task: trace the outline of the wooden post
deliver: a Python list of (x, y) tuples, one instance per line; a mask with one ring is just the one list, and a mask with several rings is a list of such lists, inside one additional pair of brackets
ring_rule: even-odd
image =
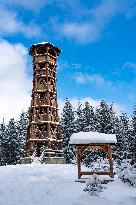
[(78, 172), (78, 179), (82, 178), (81, 177), (81, 156), (80, 149), (77, 145), (77, 158)]
[(113, 167), (112, 154), (112, 149), (110, 145), (108, 145), (108, 155), (110, 167), (110, 175), (113, 179), (114, 178)]

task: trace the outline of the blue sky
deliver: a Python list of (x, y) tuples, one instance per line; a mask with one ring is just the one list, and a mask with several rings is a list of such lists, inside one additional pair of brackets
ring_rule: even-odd
[[(57, 76), (58, 96), (62, 106), (65, 98), (68, 97), (74, 101), (88, 99), (92, 102), (97, 105), (99, 100), (104, 99), (108, 102), (114, 102), (119, 112), (122, 109), (130, 115), (131, 114), (136, 97), (135, 86), (136, 88), (136, 0), (59, 0), (32, 0), (8, 0), (10, 1), (0, 0), (0, 52), (3, 64), (6, 64), (0, 66), (0, 78), (2, 81), (0, 84), (1, 89), (0, 93), (2, 101), (0, 105), (1, 107), (0, 113), (3, 118), (5, 114), (12, 117), (17, 109), (16, 116), (20, 109), (26, 108), (30, 102), (30, 98), (32, 83), (32, 66), (31, 59), (28, 55), (29, 48), (34, 43), (46, 41), (51, 42), (63, 50), (58, 60), (58, 71)], [(11, 83), (12, 92), (5, 86), (5, 82)], [(6, 74), (7, 72), (11, 73), (12, 68), (12, 73), (9, 78)], [(9, 110), (4, 112), (5, 109), (5, 102)]]

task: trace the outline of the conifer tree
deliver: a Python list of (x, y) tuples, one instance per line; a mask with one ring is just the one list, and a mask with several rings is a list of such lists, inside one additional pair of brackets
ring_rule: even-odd
[(117, 136), (117, 143), (118, 141), (117, 146), (116, 155), (119, 163), (122, 163), (120, 162), (124, 159), (127, 159), (129, 154), (129, 150), (130, 144), (129, 138), (131, 133), (130, 134), (129, 124), (129, 120), (126, 114), (127, 113), (122, 113), (121, 117), (120, 115), (119, 126), (119, 130)]
[(90, 131), (95, 131), (95, 126), (96, 122), (95, 124), (96, 121), (95, 114), (92, 106), (90, 106), (89, 102), (85, 102), (85, 105), (82, 111), (83, 115), (82, 113), (83, 116), (82, 121), (83, 127), (83, 131), (87, 132)]
[[(84, 132), (95, 131), (96, 120), (95, 115), (93, 108), (89, 103), (89, 102), (86, 101), (84, 107), (82, 111), (82, 114), (81, 127), (83, 127), (83, 130)], [(87, 166), (89, 166), (91, 161), (95, 160), (94, 159), (95, 154), (94, 150), (87, 150), (83, 153), (82, 160), (83, 158), (83, 163)]]
[(134, 109), (132, 117), (131, 124), (132, 134), (130, 140), (130, 149), (131, 161), (132, 159), (131, 164), (135, 164), (136, 167), (136, 105), (134, 105)]
[(104, 185), (102, 180), (97, 174), (93, 174), (93, 175), (90, 179), (86, 181), (86, 186), (83, 190), (83, 191), (87, 192), (92, 196), (99, 196), (100, 193), (104, 191), (103, 190), (107, 187), (105, 186)]
[(75, 124), (76, 132), (79, 132), (84, 131), (84, 126), (85, 126), (83, 122), (83, 112), (82, 105), (79, 101), (78, 103), (78, 106), (76, 111), (75, 114), (76, 112), (76, 117)]
[(28, 113), (26, 112), (22, 112), (18, 121), (17, 120), (17, 124), (18, 140), (18, 148), (19, 146), (18, 158), (24, 157), (25, 154), (26, 142), (27, 129), (28, 123)]
[(0, 166), (7, 164), (6, 163), (6, 154), (4, 149), (5, 145), (5, 138), (6, 140), (5, 131), (5, 127), (6, 129), (5, 123), (3, 118), (3, 121), (0, 125)]
[[(95, 127), (97, 132), (109, 134), (113, 134), (115, 132), (114, 128), (115, 130), (115, 123), (114, 125), (115, 119), (115, 114), (113, 110), (113, 105), (108, 105), (103, 99), (100, 103), (99, 107), (97, 108), (96, 109), (95, 115), (96, 119), (96, 123)], [(94, 150), (94, 158), (99, 155), (99, 156), (104, 157), (106, 156), (106, 153), (104, 151), (100, 150), (96, 150), (95, 152)]]
[(18, 139), (17, 126), (15, 121), (14, 118), (11, 118), (7, 126), (6, 125), (5, 134), (4, 147), (4, 151), (6, 155), (6, 164), (15, 164), (17, 163), (19, 159), (18, 155), (19, 149), (18, 143)]
[(74, 114), (73, 108), (71, 104), (67, 98), (63, 109), (61, 120), (62, 130), (62, 143), (63, 147), (64, 155), (65, 158), (67, 163), (69, 163), (74, 157), (75, 153), (73, 153), (73, 151), (69, 149), (69, 143), (70, 137), (74, 132), (75, 127), (74, 122), (75, 119)]
[(107, 134), (111, 133), (111, 134), (115, 132), (114, 127), (115, 118), (115, 114), (113, 110), (113, 105), (109, 105), (104, 101), (102, 100), (100, 104), (99, 108), (96, 109), (96, 121), (97, 119), (96, 126), (96, 130), (101, 133), (107, 133)]

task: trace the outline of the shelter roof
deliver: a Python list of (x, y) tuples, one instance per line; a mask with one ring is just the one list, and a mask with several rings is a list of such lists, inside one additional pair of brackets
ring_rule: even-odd
[(70, 137), (70, 141), (69, 144), (72, 145), (90, 145), (88, 144), (94, 145), (92, 144), (96, 145), (99, 144), (97, 145), (104, 144), (116, 144), (117, 142), (116, 135), (114, 134), (109, 134), (94, 132), (77, 132), (79, 133), (75, 133)]

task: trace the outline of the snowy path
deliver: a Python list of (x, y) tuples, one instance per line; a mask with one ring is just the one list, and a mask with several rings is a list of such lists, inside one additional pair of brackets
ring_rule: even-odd
[(100, 197), (91, 197), (89, 194), (82, 191), (85, 185), (80, 183), (76, 183), (74, 182), (77, 177), (77, 173), (76, 166), (72, 165), (50, 165), (33, 164), (29, 165), (20, 165), (12, 166), (0, 167), (0, 205), (90, 205), (88, 204), (97, 205), (136, 205), (136, 189), (130, 187), (124, 184), (117, 180), (114, 182), (108, 184), (108, 188), (101, 193)]

